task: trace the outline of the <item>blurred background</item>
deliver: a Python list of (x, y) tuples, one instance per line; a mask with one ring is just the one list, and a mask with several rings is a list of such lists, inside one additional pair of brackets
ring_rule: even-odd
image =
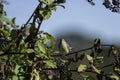
[[(64, 4), (65, 8), (64, 10), (62, 7), (57, 7), (57, 8), (56, 12), (53, 12), (52, 16), (50, 19), (43, 22), (41, 29), (42, 30), (51, 34), (57, 39), (64, 38), (74, 47), (80, 49), (78, 48), (85, 47), (91, 45), (91, 41), (92, 43), (95, 38), (100, 38), (104, 43), (109, 44), (114, 44), (118, 46), (120, 45), (120, 35), (119, 37), (120, 31), (120, 14), (118, 13), (114, 13), (107, 9), (102, 5), (102, 1), (104, 0), (97, 0), (93, 1), (97, 4), (95, 6), (91, 6), (86, 0), (66, 0), (68, 1)], [(38, 0), (9, 0), (9, 5), (5, 5), (5, 9), (7, 12), (7, 16), (10, 18), (16, 17), (16, 24), (22, 26), (27, 21), (38, 4)]]

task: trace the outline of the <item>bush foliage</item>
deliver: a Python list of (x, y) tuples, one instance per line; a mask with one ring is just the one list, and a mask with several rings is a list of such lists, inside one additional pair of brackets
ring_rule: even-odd
[[(6, 17), (6, 13), (4, 9), (4, 5), (3, 5), (5, 1), (1, 1), (0, 4), (0, 80), (73, 80), (71, 75), (75, 72), (78, 73), (80, 80), (109, 80), (120, 80), (120, 53), (118, 49), (113, 45), (110, 45), (102, 44), (100, 39), (95, 39), (92, 46), (89, 48), (84, 49), (76, 51), (71, 51), (71, 49), (68, 44), (64, 39), (61, 40), (61, 44), (60, 44), (62, 49), (58, 50), (56, 50), (55, 45), (56, 47), (56, 42), (53, 36), (46, 32), (40, 30), (41, 24), (44, 20), (46, 20), (50, 18), (52, 14), (52, 11), (56, 11), (58, 5), (64, 8), (65, 8), (63, 4), (64, 2), (65, 4), (66, 0), (39, 0), (39, 4), (36, 8), (27, 22), (22, 26), (17, 26), (15, 23), (15, 19), (17, 18), (9, 19)], [(118, 7), (119, 3), (118, 0), (113, 0), (112, 4), (109, 0), (104, 0), (103, 5), (107, 8), (114, 12), (118, 12)], [(108, 56), (112, 55), (113, 60), (108, 64), (106, 62), (103, 66), (104, 60), (105, 60), (103, 55), (99, 55), (104, 51), (104, 47), (106, 47), (110, 48), (108, 53)], [(68, 66), (72, 63), (78, 62), (79, 61), (84, 62), (86, 59), (88, 63), (82, 63), (74, 69), (72, 69)], [(95, 5), (95, 3), (91, 0), (87, 0), (90, 4)], [(110, 68), (111, 71), (105, 71), (106, 68)], [(71, 55), (75, 56), (72, 58), (68, 57)]]

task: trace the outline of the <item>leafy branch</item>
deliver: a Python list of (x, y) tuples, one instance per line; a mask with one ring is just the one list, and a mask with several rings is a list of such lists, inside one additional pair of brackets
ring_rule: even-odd
[[(2, 3), (0, 3), (0, 55), (0, 80), (10, 80), (8, 79), (15, 80), (54, 80), (73, 80), (72, 77), (74, 72), (78, 73), (78, 77), (79, 75), (81, 80), (82, 79), (87, 80), (87, 79), (92, 80), (98, 79), (99, 80), (103, 80), (103, 78), (107, 80), (119, 80), (120, 74), (120, 53), (118, 49), (113, 45), (105, 44), (101, 43), (101, 39), (95, 39), (93, 44), (91, 47), (74, 51), (68, 50), (71, 49), (71, 48), (63, 38), (61, 44), (62, 49), (60, 50), (56, 50), (55, 47), (55, 40), (53, 36), (46, 32), (40, 30), (41, 25), (43, 21), (48, 19), (52, 16), (52, 11), (56, 11), (58, 5), (64, 8), (65, 8), (62, 4), (66, 2), (66, 0), (38, 0), (39, 2), (38, 6), (36, 8), (26, 23), (19, 29), (16, 27), (15, 22), (15, 17), (11, 20), (7, 19), (3, 7)], [(113, 2), (108, 4), (109, 0), (104, 0), (104, 6), (112, 11), (116, 12), (117, 11), (112, 8), (119, 8), (119, 3), (118, 0), (116, 5), (115, 1), (117, 0), (113, 0)], [(111, 55), (113, 59), (114, 60), (109, 62), (109, 64), (105, 63), (103, 66), (103, 64), (105, 60), (104, 55), (100, 54), (103, 52), (105, 46), (110, 48), (107, 57), (108, 59)], [(71, 68), (71, 64), (79, 62), (80, 61), (81, 62), (79, 65)], [(95, 5), (95, 3), (91, 0), (87, 0), (91, 5)], [(111, 70), (109, 72), (105, 70), (106, 68), (110, 68)], [(11, 25), (12, 29), (7, 28)], [(97, 76), (92, 76), (92, 74), (96, 75)]]

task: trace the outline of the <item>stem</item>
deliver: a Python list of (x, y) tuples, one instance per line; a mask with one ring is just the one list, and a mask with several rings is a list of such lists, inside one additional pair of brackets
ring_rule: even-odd
[[(89, 50), (95, 47), (92, 47), (94, 46), (87, 48), (75, 51), (71, 52), (66, 54), (67, 53), (63, 53), (52, 55), (50, 56), (54, 57), (58, 57), (67, 56), (78, 53), (79, 52), (81, 52)], [(42, 20), (40, 24), (39, 22), (38, 28), (36, 32), (36, 36), (40, 28), (41, 24), (43, 20)], [(111, 46), (112, 45), (106, 44), (102, 44), (102, 46), (107, 47)], [(8, 48), (11, 48), (13, 44), (18, 40), (16, 38), (15, 40), (11, 46)], [(6, 55), (6, 51), (5, 53), (1, 54), (0, 55), (1, 56), (2, 56)], [(15, 54), (11, 52), (10, 52), (9, 54)], [(20, 34), (19, 33), (19, 35), (20, 35)], [(64, 54), (65, 54), (65, 55), (64, 56)]]
[(107, 44), (103, 44), (100, 46), (109, 47), (114, 45)]
[[(19, 32), (18, 36), (13, 40), (12, 41), (12, 42), (9, 47), (7, 51), (3, 54), (0, 54), (0, 56), (3, 56), (9, 53), (11, 48), (12, 48), (12, 47), (17, 41), (20, 37), (21, 35), (22, 37), (22, 32), (23, 31)], [(24, 28), (26, 24), (27, 25), (30, 21), (34, 15), (35, 12), (38, 8), (40, 4), (39, 4), (36, 9), (35, 9), (33, 13), (24, 26)]]
[(28, 20), (25, 25), (27, 25), (30, 21), (34, 15), (34, 14), (39, 7), (40, 3), (41, 4), (40, 2), (32, 14)]
[(115, 64), (113, 63), (106, 65), (101, 68), (101, 69), (112, 66)]
[(65, 55), (66, 56), (78, 53), (79, 52), (81, 52), (89, 50), (93, 48), (94, 47), (89, 47), (91, 48), (82, 49), (77, 51), (71, 52)]
[(35, 37), (36, 37), (40, 28), (43, 21), (43, 18), (42, 18), (40, 23), (38, 25), (37, 32), (36, 30)]
[[(93, 47), (92, 45), (92, 47), (84, 49), (79, 50), (77, 51), (71, 52), (65, 55), (66, 56), (78, 53), (79, 52), (81, 52), (89, 50), (95, 47)], [(113, 45), (107, 44), (102, 44), (101, 46), (105, 47), (109, 47)]]
[(22, 32), (20, 32), (17, 37), (13, 40), (8, 49), (5, 53), (1, 54), (0, 55), (1, 56), (3, 56), (9, 53), (10, 51), (10, 50), (14, 44), (15, 44), (22, 34)]

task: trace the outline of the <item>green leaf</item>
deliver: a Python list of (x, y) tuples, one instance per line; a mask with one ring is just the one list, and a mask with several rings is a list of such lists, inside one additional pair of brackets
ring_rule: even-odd
[(26, 51), (27, 53), (31, 53), (36, 52), (32, 49), (26, 49)]
[(2, 30), (0, 30), (2, 33), (3, 35), (7, 37), (8, 35), (9, 37), (9, 31), (4, 29), (4, 30), (1, 31)]
[(55, 40), (53, 36), (47, 33), (45, 33), (47, 39), (49, 39), (51, 44), (51, 48), (54, 49), (55, 47)]
[(78, 72), (82, 72), (86, 70), (87, 69), (87, 65), (80, 64), (78, 68)]
[(38, 1), (48, 5), (52, 4), (54, 1), (55, 0), (40, 0)]
[(41, 9), (39, 12), (40, 15), (43, 15), (41, 16), (45, 19), (43, 20), (48, 20), (51, 16), (52, 15), (52, 11), (49, 9)]
[(54, 3), (50, 5), (49, 6), (50, 10), (52, 10), (56, 11), (56, 4)]
[(39, 0), (39, 2), (46, 4), (47, 4), (47, 0)]
[(115, 80), (120, 80), (120, 79), (117, 75), (113, 74), (109, 77)]
[(15, 29), (14, 28), (11, 32), (10, 36), (13, 40), (14, 39), (17, 37), (18, 31)]
[(49, 5), (53, 3), (55, 1), (53, 0), (49, 0), (47, 1), (48, 3), (47, 4)]
[(15, 17), (11, 20), (15, 25), (15, 22), (16, 18)]
[(10, 25), (12, 25), (10, 26), (16, 29), (17, 28), (16, 25), (11, 21), (13, 20), (10, 20), (7, 18), (3, 16), (1, 16), (0, 19), (0, 21), (3, 21)]
[(18, 65), (16, 65), (15, 70), (16, 75), (19, 71), (18, 70), (20, 66)]
[(46, 53), (46, 46), (39, 41), (38, 40), (37, 46), (38, 44), (38, 48), (42, 53)]
[(118, 64), (113, 67), (114, 72), (118, 74), (119, 76), (120, 74), (120, 65)]
[(90, 63), (93, 63), (93, 57), (89, 56), (91, 55), (86, 55), (87, 58)]
[(40, 76), (38, 71), (35, 69), (33, 70), (34, 78), (30, 80), (40, 80)]
[(42, 61), (45, 63), (46, 67), (52, 68), (56, 68), (56, 65), (54, 61), (50, 60), (44, 60), (46, 61)]
[(99, 56), (94, 59), (94, 63), (95, 65), (103, 63), (103, 56)]
[(101, 73), (101, 70), (97, 69), (96, 67), (92, 65), (93, 70), (99, 74)]

